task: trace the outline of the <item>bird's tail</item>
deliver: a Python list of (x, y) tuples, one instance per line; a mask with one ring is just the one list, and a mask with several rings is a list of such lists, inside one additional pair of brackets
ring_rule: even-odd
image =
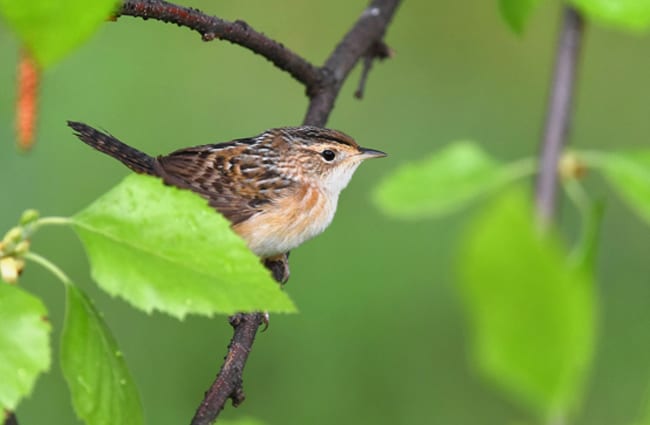
[(85, 143), (95, 149), (119, 160), (134, 172), (152, 175), (156, 175), (154, 168), (155, 159), (147, 154), (129, 146), (110, 135), (99, 131), (83, 123), (68, 121), (68, 125), (75, 131), (75, 135)]

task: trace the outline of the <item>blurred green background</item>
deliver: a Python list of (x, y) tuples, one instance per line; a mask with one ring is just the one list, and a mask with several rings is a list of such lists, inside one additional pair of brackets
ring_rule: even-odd
[[(323, 235), (292, 252), (292, 277), (287, 289), (301, 311), (298, 315), (272, 317), (270, 330), (259, 335), (244, 377), (247, 400), (239, 409), (226, 408), (223, 417), (254, 416), (270, 424), (372, 423), (377, 424), (530, 424), (535, 420), (477, 376), (469, 361), (465, 323), (454, 280), (458, 237), (471, 211), (441, 221), (395, 222), (381, 215), (370, 201), (370, 192), (387, 172), (459, 138), (472, 138), (503, 160), (536, 154), (559, 16), (559, 2), (548, 1), (535, 13), (524, 37), (514, 36), (499, 17), (496, 2), (473, 0), (465, 2), (404, 2), (386, 36), (397, 57), (374, 67), (363, 102), (352, 98), (359, 73), (357, 69), (345, 87), (328, 125), (354, 135), (360, 144), (389, 152), (389, 158), (364, 164), (342, 196), (335, 221)], [(93, 39), (43, 76), (36, 148), (25, 156), (14, 149), (15, 61), (18, 43), (5, 27), (0, 25), (0, 50), (4, 59), (0, 68), (0, 229), (11, 228), (25, 208), (37, 208), (45, 215), (70, 215), (83, 208), (127, 174), (126, 168), (82, 145), (64, 124), (69, 118), (90, 123), (151, 154), (165, 153), (180, 147), (254, 135), (269, 127), (300, 124), (307, 104), (303, 88), (259, 56), (225, 42), (202, 43), (196, 33), (157, 22), (125, 18), (104, 25)], [(628, 424), (644, 412), (650, 378), (650, 231), (594, 177), (587, 181), (592, 194), (608, 200), (597, 273), (600, 299), (600, 318), (596, 356), (583, 403), (572, 424)], [(160, 314), (148, 316), (100, 292), (90, 280), (82, 247), (69, 229), (49, 229), (38, 234), (33, 249), (56, 262), (95, 299), (121, 345), (142, 394), (148, 424), (187, 423), (219, 367), (231, 332), (225, 318), (190, 318), (181, 323)], [(600, 148), (647, 145), (650, 102), (650, 38), (598, 27), (588, 27), (572, 136), (573, 146)], [(227, 19), (241, 18), (319, 65), (366, 5), (366, 1), (196, 1), (190, 5)], [(38, 381), (34, 394), (17, 409), (21, 423), (76, 423), (57, 363)], [(63, 290), (53, 277), (31, 265), (24, 274), (23, 285), (46, 299), (56, 333), (62, 321)], [(576, 235), (576, 216), (567, 203), (562, 211), (563, 227), (570, 239)]]

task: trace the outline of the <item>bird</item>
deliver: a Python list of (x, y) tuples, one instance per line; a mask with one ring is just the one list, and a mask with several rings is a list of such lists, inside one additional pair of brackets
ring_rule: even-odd
[(353, 138), (340, 131), (312, 126), (286, 127), (269, 129), (256, 136), (179, 149), (167, 155), (153, 157), (122, 142), (113, 136), (80, 122), (67, 121), (78, 138), (91, 147), (118, 160), (134, 172), (159, 177), (165, 184), (192, 191), (204, 198), (210, 206), (220, 213), (229, 221), (234, 232), (244, 239), (249, 249), (263, 260), (282, 256), (325, 230), (332, 221), (337, 207), (339, 195), (348, 184), (357, 167), (366, 159), (386, 157), (382, 151), (360, 147)]

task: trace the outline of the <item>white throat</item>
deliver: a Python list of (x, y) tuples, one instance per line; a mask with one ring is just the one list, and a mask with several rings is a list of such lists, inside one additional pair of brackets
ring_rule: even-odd
[(340, 193), (349, 183), (353, 175), (360, 163), (360, 161), (356, 161), (348, 164), (341, 164), (341, 166), (331, 169), (330, 172), (325, 175), (321, 185), (322, 188), (337, 198)]

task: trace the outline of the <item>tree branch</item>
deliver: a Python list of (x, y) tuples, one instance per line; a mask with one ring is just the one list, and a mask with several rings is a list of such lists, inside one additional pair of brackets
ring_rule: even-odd
[(180, 6), (161, 0), (126, 0), (115, 16), (130, 16), (145, 19), (154, 19), (167, 23), (171, 23), (197, 31), (205, 42), (216, 38), (226, 40), (246, 48), (266, 58), (280, 69), (287, 72), (294, 78), (305, 85), (308, 89), (318, 86), (322, 77), (320, 70), (303, 58), (284, 46), (250, 27), (246, 22), (239, 20), (231, 22), (204, 13), (198, 9)]
[[(233, 316), (229, 320), (234, 332), (223, 364), (215, 380), (206, 393), (192, 420), (191, 425), (208, 425), (213, 423), (230, 397), (235, 408), (245, 400), (243, 388), (243, 371), (257, 332), (261, 324), (266, 323), (268, 326), (268, 317), (263, 313), (252, 313), (244, 314), (240, 313)], [(275, 280), (284, 284), (289, 278), (288, 254), (277, 258), (265, 260), (264, 264), (271, 272)]]
[[(308, 110), (303, 122), (307, 124), (321, 126), (325, 125), (342, 85), (357, 62), (363, 57), (367, 57), (377, 43), (387, 48), (381, 41), (386, 30), (401, 0), (373, 0), (365, 10), (352, 28), (337, 46), (322, 67), (316, 67), (300, 56), (276, 41), (255, 30), (243, 21), (230, 22), (204, 13), (198, 9), (180, 6), (161, 0), (126, 0), (115, 16), (130, 16), (145, 19), (153, 19), (189, 28), (201, 34), (203, 40), (208, 41), (218, 38), (240, 45), (262, 56), (303, 84), (310, 99)], [(387, 54), (374, 54), (372, 58), (384, 58)], [(371, 62), (365, 62), (367, 71)], [(362, 84), (368, 76), (364, 74)]]
[(358, 87), (354, 94), (355, 98), (362, 99), (364, 94), (366, 82), (375, 60), (383, 61), (384, 59), (391, 58), (393, 54), (392, 50), (382, 41), (378, 41), (372, 45), (363, 57), (363, 64), (362, 72), (358, 86)]
[(18, 425), (18, 422), (16, 416), (14, 412), (8, 411), (5, 410), (4, 415), (4, 419), (3, 424), (6, 425)]
[[(373, 59), (388, 58), (390, 50), (382, 41), (385, 32), (401, 0), (373, 0), (350, 30), (336, 47), (322, 67), (316, 67), (281, 44), (256, 31), (243, 21), (228, 22), (217, 17), (207, 15), (196, 9), (180, 6), (160, 0), (126, 0), (115, 16), (129, 16), (158, 20), (183, 26), (199, 32), (204, 40), (223, 39), (242, 46), (266, 58), (280, 69), (287, 72), (304, 85), (310, 101), (304, 123), (309, 125), (324, 126), (327, 121), (342, 86), (352, 69), (361, 58), (365, 59), (360, 88), (362, 92)], [(237, 406), (245, 400), (242, 384), (242, 374), (257, 332), (266, 318), (263, 313), (236, 314), (229, 319), (234, 331), (225, 360), (215, 380), (199, 406), (192, 420), (192, 425), (209, 425), (215, 421), (228, 399), (232, 399), (233, 405)], [(265, 260), (265, 265), (280, 284), (286, 282), (289, 276), (288, 254)]]
[(552, 221), (556, 206), (558, 178), (558, 162), (569, 132), (578, 59), (582, 42), (584, 29), (584, 22), (578, 11), (569, 6), (564, 6), (562, 30), (558, 44), (556, 59), (545, 124), (541, 145), (541, 156), (536, 188), (536, 212), (542, 227), (548, 227)]
[(324, 64), (322, 70), (328, 78), (321, 88), (315, 92), (311, 98), (306, 115), (303, 122), (310, 125), (325, 126), (340, 90), (345, 80), (356, 63), (370, 50), (372, 45), (382, 40), (385, 32), (401, 0), (373, 0), (363, 12), (355, 24), (333, 51)]
[(238, 407), (245, 399), (242, 384), (242, 374), (260, 324), (266, 319), (263, 313), (254, 313), (252, 314), (238, 314), (230, 318), (230, 323), (234, 329), (234, 334), (228, 347), (228, 351), (218, 375), (199, 406), (192, 420), (191, 425), (208, 425), (213, 423), (229, 398), (232, 399), (233, 406)]

